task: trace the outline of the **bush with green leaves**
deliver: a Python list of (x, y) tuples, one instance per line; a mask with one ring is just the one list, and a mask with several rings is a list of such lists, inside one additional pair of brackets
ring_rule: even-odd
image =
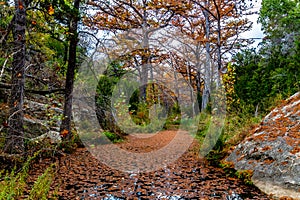
[(119, 143), (123, 141), (124, 140), (117, 135), (108, 131), (104, 131), (102, 134), (106, 137), (112, 142), (115, 143)]

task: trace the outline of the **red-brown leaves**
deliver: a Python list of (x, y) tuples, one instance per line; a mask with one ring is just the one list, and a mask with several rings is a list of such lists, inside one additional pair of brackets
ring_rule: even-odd
[(64, 138), (65, 137), (68, 135), (69, 131), (64, 129), (65, 130), (61, 131), (60, 135)]

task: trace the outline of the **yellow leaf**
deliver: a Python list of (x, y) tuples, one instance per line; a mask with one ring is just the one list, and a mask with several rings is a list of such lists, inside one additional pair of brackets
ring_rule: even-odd
[(51, 4), (48, 9), (48, 11), (49, 15), (53, 15), (54, 13), (54, 9)]

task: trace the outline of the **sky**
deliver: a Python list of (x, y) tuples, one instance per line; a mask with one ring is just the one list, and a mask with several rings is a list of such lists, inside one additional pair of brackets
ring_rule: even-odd
[[(258, 14), (250, 16), (247, 18), (253, 22), (253, 26), (251, 30), (246, 32), (241, 35), (242, 38), (263, 38), (263, 32), (261, 30), (261, 24), (258, 24), (257, 22), (258, 18)], [(263, 0), (256, 0), (258, 1), (254, 3), (254, 6), (253, 11), (259, 11), (261, 6), (261, 1)], [(258, 43), (262, 42), (260, 41), (262, 40), (255, 40), (255, 43), (251, 45), (254, 47), (257, 47)]]

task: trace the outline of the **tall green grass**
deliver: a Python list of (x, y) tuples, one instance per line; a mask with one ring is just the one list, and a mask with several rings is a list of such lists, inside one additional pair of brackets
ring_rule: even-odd
[[(26, 181), (29, 175), (28, 174), (31, 162), (38, 156), (40, 152), (37, 152), (25, 162), (20, 170), (17, 170), (16, 167), (9, 172), (2, 170), (0, 173), (0, 200), (5, 200), (20, 199), (24, 195), (27, 184)], [(47, 199), (48, 191), (49, 193), (51, 183), (55, 174), (53, 170), (54, 166), (55, 165), (51, 165), (51, 166), (47, 168), (43, 174), (36, 180), (31, 190), (27, 199)]]

